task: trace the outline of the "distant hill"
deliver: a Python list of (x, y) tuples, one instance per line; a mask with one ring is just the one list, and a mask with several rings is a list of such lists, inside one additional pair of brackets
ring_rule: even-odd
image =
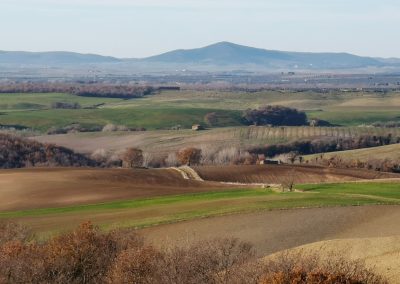
[(197, 49), (183, 50), (177, 50), (144, 59), (147, 62), (155, 62), (176, 64), (209, 65), (254, 65), (263, 66), (267, 68), (284, 68), (315, 69), (341, 69), (367, 67), (371, 66), (378, 67), (385, 66), (384, 62), (377, 59), (366, 57), (362, 57), (346, 53), (307, 53), (278, 51), (261, 49), (239, 45), (228, 42), (221, 42), (212, 45)]
[(9, 67), (18, 68), (26, 66), (79, 67), (86, 63), (105, 69), (110, 68), (110, 64), (118, 70), (131, 70), (140, 71), (185, 69), (192, 70), (220, 71), (245, 70), (251, 71), (258, 70), (343, 70), (391, 67), (400, 68), (400, 59), (392, 58), (386, 59), (358, 56), (346, 53), (312, 53), (279, 51), (262, 49), (244, 46), (228, 42), (222, 42), (200, 48), (184, 50), (177, 50), (154, 56), (140, 59), (122, 59), (92, 54), (84, 54), (69, 52), (28, 52), (0, 51), (0, 65)]
[(0, 51), (0, 64), (5, 64), (32, 65), (49, 65), (53, 66), (57, 65), (74, 64), (97, 64), (119, 62), (122, 60), (116, 58), (92, 54), (84, 54), (69, 52), (35, 52), (13, 51)]

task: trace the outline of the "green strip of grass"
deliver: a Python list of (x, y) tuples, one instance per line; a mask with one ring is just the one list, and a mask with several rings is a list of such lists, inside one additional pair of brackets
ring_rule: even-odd
[(53, 214), (58, 214), (80, 212), (91, 212), (108, 210), (127, 209), (133, 209), (143, 207), (156, 206), (180, 203), (183, 202), (190, 202), (207, 201), (236, 198), (258, 196), (262, 196), (274, 194), (273, 192), (264, 190), (235, 190), (231, 191), (215, 191), (203, 193), (198, 193), (161, 197), (123, 201), (118, 201), (106, 203), (83, 205), (66, 207), (56, 208), (50, 208), (26, 210), (7, 212), (0, 213), (0, 218), (13, 218), (29, 216), (37, 216)]
[(337, 184), (318, 184), (300, 185), (296, 188), (311, 192), (319, 192), (325, 194), (352, 194), (373, 196), (385, 198), (389, 198), (400, 199), (400, 183), (339, 183)]

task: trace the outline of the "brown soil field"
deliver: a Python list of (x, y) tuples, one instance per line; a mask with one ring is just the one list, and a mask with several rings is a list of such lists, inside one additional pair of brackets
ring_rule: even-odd
[[(361, 238), (341, 239), (332, 240), (313, 243), (298, 247), (291, 250), (295, 252), (300, 251), (305, 254), (310, 253), (315, 253), (322, 254), (322, 257), (329, 259), (332, 254), (340, 256), (350, 260), (360, 260), (364, 261), (366, 266), (374, 270), (377, 274), (385, 276), (390, 283), (400, 283), (400, 236), (391, 236), (389, 237)], [(265, 258), (275, 257), (272, 255)]]
[(229, 184), (223, 184), (219, 181), (230, 182), (253, 183), (280, 183), (290, 176), (295, 176), (295, 183), (303, 183), (349, 181), (367, 179), (400, 177), (399, 175), (382, 173), (370, 171), (331, 169), (316, 167), (286, 166), (267, 165), (263, 166), (236, 166), (214, 167), (199, 167), (195, 169), (205, 181), (185, 180), (178, 171), (170, 169), (100, 169), (78, 168), (45, 168), (4, 170), (0, 170), (0, 211), (8, 211), (41, 208), (60, 207), (98, 203), (130, 199), (199, 192), (204, 192), (219, 189), (231, 189), (236, 186)]
[(255, 213), (232, 215), (200, 219), (142, 229), (141, 234), (151, 243), (157, 246), (166, 246), (175, 245), (219, 237), (235, 237), (253, 243), (259, 256), (263, 256), (283, 250), (315, 242), (336, 239), (385, 237), (400, 235), (400, 206), (354, 206), (350, 207), (316, 208), (264, 211)]
[[(74, 205), (98, 203), (120, 200), (179, 194), (194, 192), (203, 192), (215, 189), (229, 188), (221, 183), (211, 182), (201, 182), (183, 179), (179, 172), (169, 169), (99, 169), (77, 168), (38, 168), (32, 169), (0, 170), (0, 211), (7, 211), (40, 208), (59, 207)], [(231, 190), (233, 186), (229, 186)]]
[(251, 165), (247, 166), (227, 166), (221, 167), (215, 166), (193, 167), (203, 180), (228, 182), (249, 183), (260, 183), (279, 184), (293, 178), (295, 183), (310, 183), (337, 182), (354, 181), (376, 179), (400, 178), (399, 174), (386, 173), (366, 170), (350, 169), (345, 169), (327, 168), (315, 166), (281, 165)]

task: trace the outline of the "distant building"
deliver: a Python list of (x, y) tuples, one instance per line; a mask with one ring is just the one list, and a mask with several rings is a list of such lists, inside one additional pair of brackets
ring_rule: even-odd
[(162, 86), (158, 87), (159, 92), (160, 91), (167, 90), (175, 90), (179, 91), (181, 88), (178, 86)]
[(198, 124), (194, 124), (192, 127), (193, 132), (194, 131), (197, 131), (204, 130), (204, 127), (202, 125)]
[(277, 165), (281, 164), (281, 161), (279, 160), (274, 160), (266, 159), (262, 159), (264, 160), (260, 160), (259, 163), (261, 165)]

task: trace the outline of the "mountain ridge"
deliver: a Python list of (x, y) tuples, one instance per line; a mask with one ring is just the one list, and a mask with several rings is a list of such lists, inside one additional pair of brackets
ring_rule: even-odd
[(179, 49), (148, 57), (142, 58), (120, 58), (109, 56), (105, 56), (94, 54), (86, 54), (64, 51), (35, 52), (15, 51), (0, 51), (0, 64), (7, 65), (33, 65), (54, 66), (92, 64), (96, 65), (111, 64), (121, 64), (138, 67), (147, 65), (150, 66), (162, 66), (165, 68), (189, 68), (193, 69), (210, 66), (215, 66), (228, 69), (233, 67), (238, 68), (285, 69), (285, 68), (306, 70), (309, 69), (351, 69), (373, 67), (400, 66), (400, 59), (394, 58), (378, 58), (359, 56), (344, 52), (298, 52), (271, 50), (246, 46), (225, 41), (213, 44), (203, 47), (191, 49)]

